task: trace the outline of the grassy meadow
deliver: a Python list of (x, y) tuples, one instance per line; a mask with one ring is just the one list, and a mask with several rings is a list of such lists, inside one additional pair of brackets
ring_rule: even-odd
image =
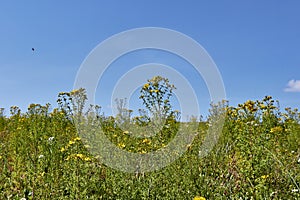
[[(211, 152), (205, 157), (199, 157), (199, 150), (215, 115), (213, 105), (207, 121), (199, 121), (196, 136), (192, 143), (186, 147), (185, 153), (178, 159), (163, 169), (152, 172), (140, 173), (125, 173), (109, 167), (99, 161), (89, 150), (90, 146), (85, 144), (79, 136), (72, 117), (80, 102), (86, 99), (83, 89), (66, 93), (60, 93), (57, 101), (59, 106), (50, 109), (50, 105), (30, 104), (27, 111), (23, 112), (15, 105), (10, 108), (10, 115), (6, 116), (2, 108), (0, 114), (0, 199), (151, 199), (292, 199), (300, 199), (300, 112), (296, 109), (286, 108), (284, 112), (280, 112), (278, 102), (267, 96), (260, 100), (250, 100), (235, 107), (230, 107), (226, 101), (214, 106), (225, 111), (225, 120), (221, 135)], [(170, 114), (163, 129), (155, 136), (147, 138), (133, 138), (128, 131), (122, 129), (116, 125), (117, 118), (105, 115), (99, 111), (97, 117), (107, 137), (119, 148), (128, 151), (143, 154), (162, 148), (168, 144), (172, 139), (181, 124), (171, 109), (164, 109)], [(145, 105), (150, 102), (148, 98), (155, 99), (159, 93), (168, 94), (169, 84), (165, 88), (153, 89), (154, 85), (144, 84), (142, 95)], [(148, 122), (143, 116), (134, 118), (130, 123), (135, 123), (141, 126)], [(170, 108), (169, 101), (164, 101), (165, 108)]]

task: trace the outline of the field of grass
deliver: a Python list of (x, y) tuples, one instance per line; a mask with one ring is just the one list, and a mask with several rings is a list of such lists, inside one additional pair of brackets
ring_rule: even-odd
[[(218, 105), (219, 109), (223, 109), (226, 114), (225, 121), (221, 135), (213, 149), (206, 157), (199, 157), (199, 150), (215, 113), (211, 112), (208, 121), (199, 121), (197, 134), (192, 144), (188, 145), (184, 154), (177, 160), (161, 170), (143, 173), (125, 173), (109, 167), (99, 161), (89, 150), (89, 145), (84, 144), (77, 133), (72, 116), (72, 112), (75, 108), (68, 104), (65, 97), (77, 95), (73, 93), (61, 93), (58, 100), (59, 106), (50, 110), (49, 105), (31, 104), (26, 112), (21, 112), (19, 108), (15, 106), (11, 107), (9, 116), (4, 116), (2, 109), (0, 113), (0, 199), (200, 199), (300, 199), (300, 112), (296, 109), (287, 108), (284, 112), (280, 112), (277, 104), (271, 97), (267, 96), (261, 100), (244, 102), (237, 107), (229, 107), (226, 101)], [(145, 153), (162, 148), (172, 139), (181, 124), (173, 118), (166, 122), (167, 126), (160, 131), (158, 135), (148, 138), (132, 138), (127, 131), (119, 128), (116, 124), (116, 118), (99, 114), (102, 128), (107, 136), (118, 148), (137, 153)]]

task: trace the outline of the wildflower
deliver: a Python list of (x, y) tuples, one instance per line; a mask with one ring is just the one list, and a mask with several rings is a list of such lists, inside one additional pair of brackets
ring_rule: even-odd
[(45, 156), (41, 154), (41, 155), (38, 156), (38, 159), (41, 159)]
[(84, 159), (84, 155), (82, 154), (76, 154), (76, 157), (82, 159)]
[(77, 94), (81, 91), (79, 90), (75, 90), (77, 89), (73, 90), (69, 93), (72, 95)]
[(0, 154), (0, 159), (1, 161), (2, 157)]
[(152, 142), (150, 140), (146, 138), (147, 139), (143, 139), (142, 142), (143, 143), (150, 144)]
[(300, 157), (297, 162), (300, 163)]
[(297, 189), (292, 189), (292, 192), (299, 192), (299, 190)]
[(129, 134), (129, 131), (124, 131), (123, 134)]
[(260, 177), (263, 179), (266, 179), (266, 175), (264, 175)]
[(60, 151), (63, 152), (66, 150), (63, 146)]
[(273, 98), (270, 96), (265, 96), (265, 99), (264, 97), (263, 101), (267, 101)]
[(79, 137), (77, 137), (72, 140), (74, 141), (80, 141), (82, 139)]
[(282, 130), (282, 127), (278, 126), (271, 128), (270, 133), (282, 132), (283, 128)]
[(71, 140), (70, 142), (69, 140), (69, 145), (71, 145), (75, 143), (75, 142)]
[(125, 148), (125, 144), (123, 143), (119, 143), (118, 146), (122, 148)]
[(206, 200), (206, 198), (204, 197), (196, 196), (196, 198), (195, 196), (193, 200)]
[(91, 158), (87, 157), (86, 158), (85, 156), (84, 161), (91, 161)]
[(264, 104), (262, 103), (259, 105), (262, 110), (266, 109), (268, 107)]
[(49, 137), (48, 140), (49, 142), (53, 141), (54, 137)]
[(143, 89), (148, 89), (150, 85), (148, 84), (150, 83), (146, 83), (145, 85), (144, 83)]
[(269, 175), (264, 175), (260, 177), (263, 179), (265, 179), (269, 177)]

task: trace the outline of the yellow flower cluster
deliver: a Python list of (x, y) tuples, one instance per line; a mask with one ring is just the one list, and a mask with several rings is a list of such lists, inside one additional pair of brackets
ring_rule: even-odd
[(260, 109), (265, 110), (267, 107), (265, 104), (261, 103), (259, 105)]
[(195, 196), (193, 200), (206, 200), (206, 198), (204, 197), (196, 196), (196, 198)]
[(269, 177), (269, 175), (264, 175), (260, 177), (263, 179), (265, 179)]
[(69, 155), (66, 159), (66, 160), (75, 159), (75, 160), (79, 159), (85, 161), (91, 161), (92, 159), (91, 158), (86, 156), (82, 154), (73, 154)]
[(60, 151), (63, 152), (67, 150), (70, 146), (76, 143), (76, 141), (80, 141), (82, 139), (80, 137), (76, 137), (74, 138), (68, 142), (68, 144), (64, 147), (62, 147)]
[(56, 107), (50, 114), (51, 117), (53, 117), (57, 115), (64, 116), (65, 114), (65, 112), (61, 111), (59, 111)]
[(279, 126), (277, 126), (272, 128), (271, 127), (270, 133), (279, 133), (283, 131), (283, 128)]
[(20, 117), (18, 121), (21, 123), (26, 121), (26, 117)]
[(147, 144), (151, 144), (151, 140), (150, 140), (146, 138), (147, 139), (144, 139), (143, 138), (142, 143)]
[(143, 89), (148, 89), (150, 85), (148, 84), (150, 83), (146, 83), (145, 85), (144, 83)]
[(233, 117), (237, 117), (238, 115), (238, 110), (233, 107), (226, 107), (226, 111), (229, 116)]
[(148, 153), (144, 150), (143, 150), (139, 153), (141, 154), (145, 154)]
[(156, 89), (155, 90), (151, 90), (148, 92), (153, 93), (158, 93), (160, 91)]
[(255, 106), (255, 102), (251, 100), (247, 100), (244, 104), (239, 104), (239, 108), (240, 107), (244, 109), (249, 110), (251, 113), (257, 111), (257, 107)]
[(73, 90), (69, 93), (72, 95), (78, 94), (80, 92), (79, 88), (78, 90)]
[(272, 99), (272, 97), (270, 96), (264, 96), (266, 97), (262, 100), (264, 101), (268, 101)]
[(125, 148), (125, 144), (124, 143), (120, 143), (117, 145), (121, 148)]

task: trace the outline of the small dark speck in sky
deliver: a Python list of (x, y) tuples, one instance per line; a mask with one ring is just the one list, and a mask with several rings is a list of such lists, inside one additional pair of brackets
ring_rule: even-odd
[(35, 51), (34, 47), (33, 49), (32, 47), (32, 51)]

